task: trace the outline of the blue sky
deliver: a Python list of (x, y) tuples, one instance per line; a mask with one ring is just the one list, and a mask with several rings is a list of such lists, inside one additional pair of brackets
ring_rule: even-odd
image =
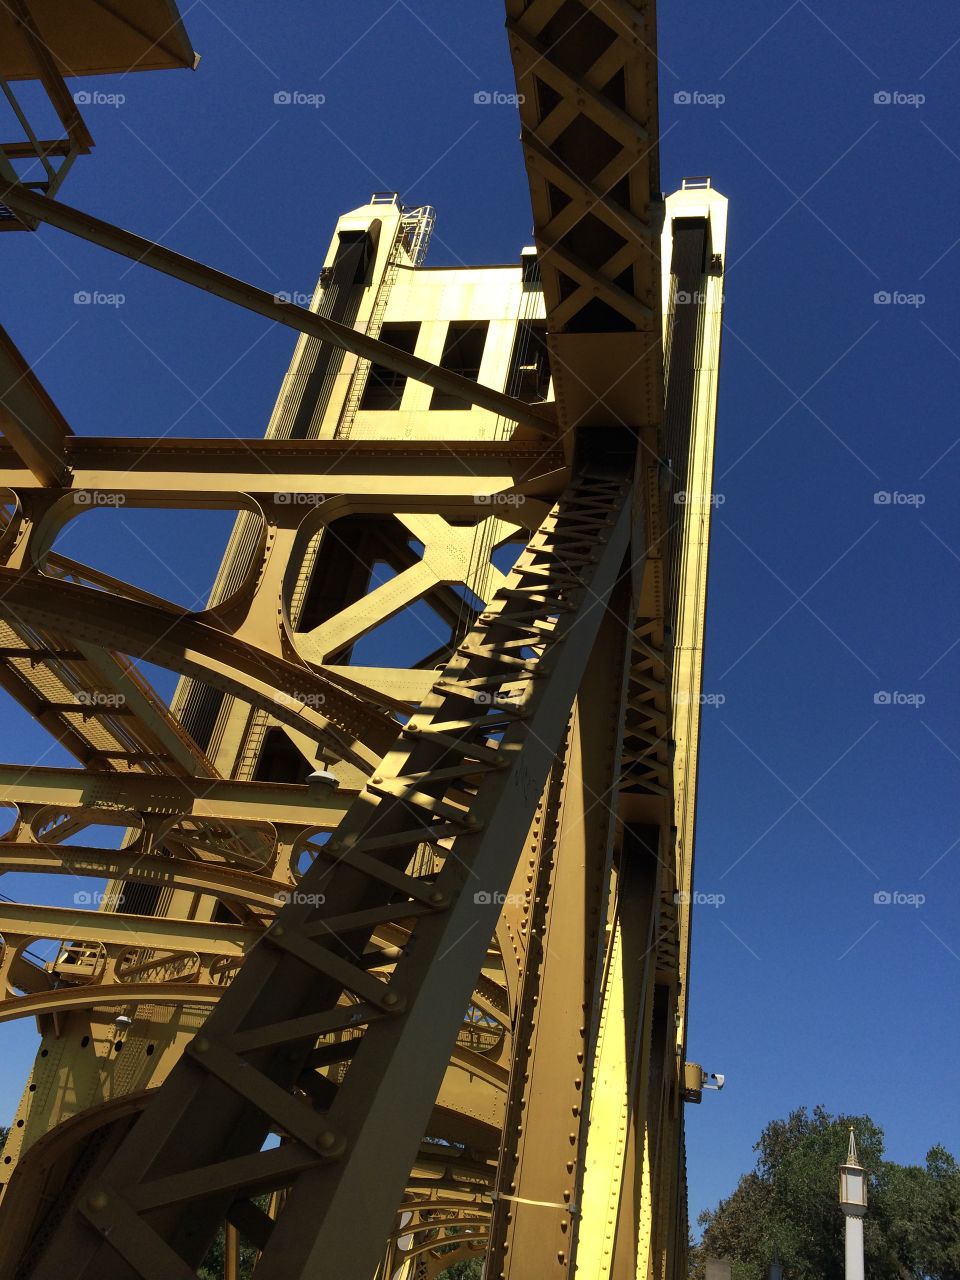
[[(922, 23), (901, 6), (853, 0), (844, 5), (690, 2), (660, 9), (662, 168), (665, 191), (686, 175), (709, 174), (731, 202), (710, 604), (703, 726), (697, 889), (726, 899), (695, 913), (689, 1055), (729, 1079), (725, 1091), (688, 1110), (691, 1214), (732, 1190), (763, 1124), (802, 1103), (870, 1115), (885, 1128), (891, 1157), (916, 1162), (938, 1140), (960, 1153), (957, 1106), (960, 852), (958, 829), (960, 639), (957, 411), (960, 347), (955, 321), (960, 154), (954, 89), (960, 63), (960, 12), (943, 0), (926, 5)], [(310, 291), (335, 218), (382, 187), (439, 210), (431, 264), (515, 262), (532, 223), (512, 107), (474, 104), (474, 93), (512, 89), (501, 6), (420, 0), (328, 6), (199, 3), (183, 7), (201, 69), (84, 82), (126, 100), (84, 109), (98, 146), (70, 175), (61, 198), (274, 291)], [(292, 348), (292, 334), (55, 232), (2, 237), (3, 321), (78, 432), (103, 434), (261, 435)], [(95, 511), (70, 528), (61, 549), (189, 605), (206, 597), (229, 523), (225, 515)], [(1, 750), (8, 761), (69, 763), (20, 712), (10, 708)], [(32, 1025), (5, 1026), (0, 1113), (11, 1112), (35, 1040)], [(76, 291), (124, 294), (122, 306), (74, 304)], [(321, 106), (274, 103), (281, 92), (325, 96)], [(0, 891), (26, 897), (25, 878), (6, 877)], [(921, 904), (873, 901), (876, 893), (925, 898)]]

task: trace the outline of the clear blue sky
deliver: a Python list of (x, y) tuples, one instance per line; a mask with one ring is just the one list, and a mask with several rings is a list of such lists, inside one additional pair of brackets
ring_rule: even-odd
[[(764, 1122), (802, 1103), (870, 1114), (886, 1129), (890, 1156), (916, 1162), (938, 1140), (960, 1153), (957, 1093), (960, 853), (958, 838), (960, 619), (957, 272), (960, 261), (960, 134), (956, 106), (960, 11), (942, 0), (918, 10), (854, 0), (844, 5), (690, 2), (660, 7), (663, 188), (706, 172), (732, 201), (718, 450), (706, 689), (726, 700), (704, 711), (697, 888), (727, 900), (695, 914), (690, 1056), (728, 1076), (727, 1089), (688, 1111), (691, 1213), (717, 1201), (752, 1161), (751, 1146)], [(85, 109), (98, 148), (70, 176), (62, 198), (273, 290), (310, 291), (335, 218), (382, 187), (439, 208), (432, 264), (512, 262), (530, 235), (530, 212), (512, 108), (474, 105), (475, 92), (512, 89), (501, 6), (421, 0), (330, 5), (236, 3), (214, 7), (202, 0), (184, 9), (201, 69), (85, 83), (126, 102)], [(3, 320), (79, 433), (261, 435), (293, 345), (290, 333), (61, 235), (2, 237)], [(204, 599), (223, 548), (224, 516), (94, 512), (71, 528), (62, 549), (190, 605)], [(8, 1054), (1, 1069), (2, 1115), (10, 1114), (35, 1039), (32, 1025), (0, 1029)], [(8, 761), (68, 761), (12, 709), (2, 741)], [(122, 307), (74, 305), (78, 290), (125, 293)], [(326, 95), (323, 106), (274, 105), (279, 91)], [(874, 903), (875, 892), (925, 895), (922, 906)], [(719, 106), (674, 103), (678, 91), (726, 97)], [(925, 296), (923, 303), (874, 303), (878, 292)], [(923, 104), (873, 101), (876, 93), (926, 96)], [(6, 877), (2, 892), (26, 897), (24, 878)], [(925, 698), (877, 704), (879, 691)], [(923, 497), (877, 504), (876, 492)]]

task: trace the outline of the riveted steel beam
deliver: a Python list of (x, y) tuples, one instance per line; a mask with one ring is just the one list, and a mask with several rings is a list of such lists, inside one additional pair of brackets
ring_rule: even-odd
[(626, 829), (620, 854), (604, 973), (601, 1011), (595, 1039), (592, 1101), (576, 1247), (576, 1280), (636, 1280), (638, 1249), (644, 1247), (640, 1232), (644, 1198), (644, 1149), (648, 1091), (650, 1030), (653, 1000), (659, 875), (655, 827), (641, 832)]
[(104, 807), (123, 812), (173, 814), (213, 820), (262, 821), (320, 827), (334, 827), (351, 804), (352, 795), (324, 789), (319, 795), (309, 787), (290, 784), (125, 773), (121, 774), (77, 769), (0, 764), (0, 801), (16, 805), (48, 805), (68, 809)]
[(0, 872), (55, 874), (125, 880), (171, 888), (175, 887), (231, 899), (272, 912), (277, 911), (293, 890), (289, 883), (215, 863), (188, 860), (138, 852), (130, 853), (86, 846), (31, 845), (0, 841)]
[(66, 450), (72, 431), (35, 374), (5, 331), (0, 326), (0, 430), (20, 460), (40, 485), (63, 484), (70, 473)]
[(521, 1280), (533, 1274), (565, 1280), (573, 1275), (576, 1233), (592, 1090), (593, 1052), (604, 958), (622, 740), (608, 731), (623, 718), (632, 608), (628, 579), (623, 579), (610, 603), (574, 707), (563, 766), (551, 783), (556, 793), (554, 827), (540, 861), (533, 921), (514, 1038), (513, 1065), (491, 1233), (490, 1276)]
[[(452, 447), (423, 442), (366, 440), (206, 439), (84, 437), (70, 436), (64, 441), (63, 458), (71, 473), (67, 480), (43, 480), (44, 485), (60, 484), (76, 492), (116, 493), (165, 505), (231, 506), (236, 495), (273, 498), (279, 493), (354, 497), (373, 510), (373, 503), (403, 500), (405, 510), (423, 509), (430, 500), (450, 503), (466, 498), (468, 507), (474, 495), (506, 491), (555, 500), (569, 477), (562, 453), (554, 448), (530, 448), (512, 441), (463, 441)], [(29, 466), (20, 464), (13, 448), (0, 448), (0, 485), (22, 491), (39, 483)]]
[(160, 982), (91, 983), (73, 987), (59, 987), (3, 999), (0, 1003), (0, 1024), (26, 1017), (40, 1018), (83, 1010), (135, 1005), (141, 1002), (157, 1006), (212, 1005), (222, 997), (224, 986), (206, 981), (180, 983)]
[(259, 931), (237, 925), (215, 924), (157, 916), (145, 917), (121, 913), (0, 902), (0, 933), (5, 937), (43, 937), (67, 942), (88, 940), (125, 946), (199, 952), (238, 957), (259, 937)]

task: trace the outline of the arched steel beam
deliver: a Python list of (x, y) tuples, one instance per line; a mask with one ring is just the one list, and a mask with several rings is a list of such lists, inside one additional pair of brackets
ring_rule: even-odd
[(166, 984), (144, 982), (125, 984), (100, 984), (58, 988), (50, 991), (21, 996), (0, 1002), (0, 1022), (7, 1022), (25, 1016), (39, 1017), (45, 1014), (61, 1013), (83, 1008), (124, 1004), (142, 1001), (152, 1004), (214, 1004), (221, 998), (224, 988), (218, 985), (201, 983)]
[[(340, 687), (346, 682), (339, 677), (337, 685), (318, 673), (244, 642), (185, 610), (106, 596), (103, 592), (0, 567), (0, 612), (40, 627), (67, 629), (77, 638), (165, 665), (183, 674), (192, 675), (267, 711), (270, 715), (316, 741), (325, 743), (366, 771), (376, 765), (393, 740), (398, 726), (393, 718)], [(309, 695), (322, 700), (323, 716), (312, 710), (301, 701)]]
[(238, 870), (217, 862), (194, 861), (135, 852), (131, 853), (87, 846), (44, 844), (30, 845), (0, 840), (0, 872), (55, 874), (126, 880), (238, 899), (249, 905), (277, 911), (294, 888), (286, 882)]

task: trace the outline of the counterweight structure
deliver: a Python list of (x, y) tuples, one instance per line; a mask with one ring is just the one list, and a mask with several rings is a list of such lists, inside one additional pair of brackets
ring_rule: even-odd
[[(484, 1258), (487, 1277), (680, 1280), (687, 1274), (683, 1102), (699, 1100), (702, 1070), (685, 1059), (697, 750), (727, 202), (703, 179), (659, 197), (653, 16), (630, 3), (507, 3), (537, 241), (514, 265), (453, 269), (424, 266), (434, 214), (384, 193), (339, 219), (310, 308), (300, 308), (17, 185), (2, 192), (3, 204), (25, 222), (49, 223), (301, 331), (264, 441), (78, 438), (7, 338), (0, 347), (4, 483), (12, 495), (0, 569), (4, 685), (59, 735), (83, 768), (0, 770), (12, 822), (0, 846), (0, 870), (76, 875), (108, 889), (98, 911), (0, 903), (4, 1018), (37, 1017), (43, 1041), (3, 1155), (0, 1274), (24, 1280), (193, 1277), (222, 1229), (227, 1280), (237, 1276), (240, 1240), (255, 1249), (257, 1279), (430, 1280), (461, 1259)], [(127, 506), (219, 507), (240, 511), (208, 609), (193, 614), (52, 551), (58, 531), (97, 495), (122, 496)], [(134, 665), (147, 656), (183, 675), (168, 711)], [(107, 824), (123, 830), (120, 850), (66, 841)], [(58, 944), (49, 964), (32, 960), (39, 938)]]

